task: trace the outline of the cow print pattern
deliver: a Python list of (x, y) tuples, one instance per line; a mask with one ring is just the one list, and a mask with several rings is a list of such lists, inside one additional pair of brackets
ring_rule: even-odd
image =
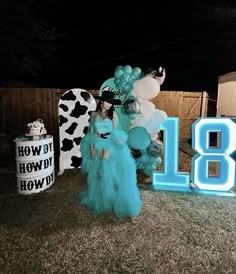
[(80, 104), (80, 102), (76, 102), (75, 107), (72, 111), (70, 115), (72, 116), (70, 117), (74, 117), (76, 118), (80, 117), (80, 116), (85, 114), (88, 109), (88, 107)]
[(88, 129), (89, 120), (91, 112), (96, 109), (96, 102), (94, 98), (88, 91), (81, 89), (70, 89), (63, 94), (59, 102), (59, 123), (60, 145), (60, 173), (63, 173), (64, 169), (79, 168), (82, 160), (80, 150), (80, 143), (84, 135), (87, 133)]
[(73, 135), (75, 130), (78, 125), (77, 123), (73, 122), (68, 129), (65, 130), (65, 132), (71, 135)]
[(64, 115), (59, 115), (59, 126), (61, 127), (63, 124), (68, 122), (68, 119), (63, 116)]
[(59, 107), (60, 108), (65, 112), (67, 112), (69, 108), (67, 108), (69, 107), (63, 104), (60, 104)]

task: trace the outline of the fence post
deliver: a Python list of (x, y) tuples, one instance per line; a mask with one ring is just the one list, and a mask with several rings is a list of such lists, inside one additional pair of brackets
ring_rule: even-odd
[(206, 104), (207, 92), (205, 91), (204, 90), (202, 95), (201, 110), (201, 117), (205, 117)]

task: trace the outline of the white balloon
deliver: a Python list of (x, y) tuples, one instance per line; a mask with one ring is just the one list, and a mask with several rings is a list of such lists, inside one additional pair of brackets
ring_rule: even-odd
[(134, 82), (133, 86), (132, 95), (133, 95), (141, 99), (144, 99), (149, 100), (156, 97), (159, 94), (160, 90), (160, 85), (157, 80), (156, 80), (151, 77), (145, 77), (141, 79)]
[(130, 124), (129, 129), (130, 129), (134, 127), (136, 127), (135, 120), (133, 118), (131, 121), (130, 119)]
[(137, 100), (139, 103), (140, 104), (147, 101), (146, 99), (142, 99), (137, 97)]
[(149, 120), (149, 117), (150, 119), (152, 113), (155, 109), (155, 104), (154, 104), (151, 102), (147, 100), (145, 101), (143, 101), (140, 105), (140, 111), (147, 120)]
[(163, 111), (158, 109), (155, 109), (151, 115), (151, 116), (147, 124), (146, 125), (146, 129), (148, 133), (152, 136), (159, 132), (161, 123), (162, 123), (166, 120), (168, 116), (167, 116), (166, 112)]
[[(130, 91), (130, 95), (135, 96), (133, 97), (137, 97), (135, 89), (134, 88)], [(135, 83), (134, 81), (133, 85), (133, 87)]]
[(140, 127), (145, 127), (146, 123), (147, 125), (148, 120), (144, 115), (140, 114), (138, 114), (132, 121), (132, 123), (133, 121), (132, 126), (134, 125)]
[(154, 122), (162, 123), (163, 122), (167, 119), (168, 116), (167, 113), (162, 110), (156, 109), (152, 112), (151, 116), (151, 120)]

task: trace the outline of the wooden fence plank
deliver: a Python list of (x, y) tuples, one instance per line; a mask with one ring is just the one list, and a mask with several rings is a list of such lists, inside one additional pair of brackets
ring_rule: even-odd
[[(55, 138), (57, 147), (59, 142), (58, 104), (61, 96), (67, 89), (39, 88), (10, 88), (0, 87), (1, 101), (4, 102), (5, 106), (1, 111), (1, 115), (7, 119), (5, 123), (5, 131), (13, 138), (25, 132), (27, 123), (36, 119), (37, 118), (42, 118), (49, 133), (56, 137)], [(180, 139), (186, 139), (191, 138), (191, 126), (194, 121), (205, 113), (205, 117), (207, 114), (208, 98), (209, 98), (208, 94), (204, 91), (204, 97), (202, 92), (165, 91), (160, 91), (158, 95), (149, 101), (154, 103), (156, 108), (165, 111), (170, 116), (179, 117), (179, 128), (180, 130), (179, 135)], [(93, 95), (97, 94), (99, 90), (88, 90)]]

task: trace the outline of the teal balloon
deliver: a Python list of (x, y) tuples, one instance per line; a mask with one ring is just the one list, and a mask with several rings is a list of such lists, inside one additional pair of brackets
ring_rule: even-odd
[(129, 92), (132, 90), (132, 85), (128, 83), (128, 84), (125, 85), (124, 90), (124, 91)]
[(133, 67), (132, 73), (133, 75), (138, 76), (141, 74), (141, 69), (139, 67), (135, 67), (134, 69)]
[(122, 77), (121, 82), (124, 86), (126, 84), (126, 80), (127, 79), (123, 78)]
[(116, 67), (115, 70), (115, 71), (119, 69), (123, 70), (123, 67), (120, 65)]
[(127, 82), (128, 81), (130, 77), (129, 73), (128, 75), (127, 73), (124, 78)]
[(124, 72), (130, 74), (132, 73), (132, 67), (128, 65), (127, 65), (123, 67)]
[(116, 78), (120, 78), (124, 73), (122, 69), (120, 68), (118, 68), (116, 69), (114, 74)]
[(135, 81), (136, 80), (136, 76), (132, 74), (131, 73), (129, 80), (131, 82)]
[(120, 82), (120, 79), (117, 79), (117, 77), (114, 81), (114, 82), (117, 86)]
[(151, 141), (151, 137), (149, 133), (148, 133), (144, 127), (133, 127), (135, 128), (131, 128), (128, 133), (128, 142), (130, 146), (131, 147), (135, 149), (140, 149), (138, 150), (146, 149), (149, 145)]
[(141, 157), (136, 158), (136, 167), (143, 170), (144, 174), (148, 175), (152, 175), (153, 171), (155, 171), (158, 165), (159, 166), (162, 162), (162, 158), (160, 157), (155, 157), (148, 154), (146, 150), (141, 150)]

